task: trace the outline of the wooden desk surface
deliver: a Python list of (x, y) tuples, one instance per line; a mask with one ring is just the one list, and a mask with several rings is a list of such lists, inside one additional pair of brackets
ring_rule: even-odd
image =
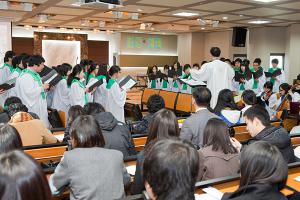
[[(233, 192), (237, 190), (239, 185), (239, 180), (235, 180), (231, 181), (217, 184), (211, 184), (211, 186), (216, 188), (220, 190), (220, 191), (224, 193), (229, 192)], [(289, 169), (288, 176), (287, 185), (295, 189), (298, 189), (299, 191), (300, 186), (300, 182), (299, 182), (293, 179), (295, 178), (299, 176), (300, 176), (300, 166), (299, 166), (297, 167), (296, 167)], [(285, 189), (284, 188), (281, 192), (285, 195), (287, 196), (293, 194), (293, 192), (289, 190)], [(204, 193), (201, 187), (196, 188), (196, 193), (198, 194), (202, 194)]]

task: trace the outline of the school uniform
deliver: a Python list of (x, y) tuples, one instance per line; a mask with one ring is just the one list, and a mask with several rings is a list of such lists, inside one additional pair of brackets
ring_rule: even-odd
[(117, 80), (111, 79), (110, 78), (106, 86), (106, 110), (112, 113), (117, 120), (121, 122), (125, 122), (124, 107), (126, 100), (126, 91), (121, 89), (116, 81)]
[(65, 112), (67, 114), (70, 107), (70, 90), (67, 85), (67, 82), (66, 77), (63, 77), (62, 80), (59, 81), (55, 88), (53, 92), (53, 99), (51, 108), (61, 111)]
[[(9, 79), (8, 78), (14, 71), (14, 70), (13, 66), (12, 66), (7, 63), (3, 63), (5, 64), (1, 67), (0, 68), (0, 84), (6, 83), (5, 82)], [(4, 107), (3, 106), (5, 101), (8, 96), (8, 92), (6, 90), (6, 92), (0, 95), (0, 106)]]
[(83, 82), (78, 79), (80, 78), (75, 77), (72, 82), (70, 88), (70, 106), (79, 105), (83, 107), (87, 102), (87, 97), (85, 93), (85, 86)]
[(17, 79), (15, 88), (16, 88), (17, 97), (21, 99), (23, 104), (27, 106), (29, 112), (32, 112), (38, 115), (40, 119), (44, 122), (45, 126), (49, 128), (50, 127), (48, 119), (47, 103), (46, 98), (46, 93), (44, 90), (43, 84), (40, 75), (32, 69), (30, 68), (26, 68), (28, 69), (23, 70), (19, 78)]

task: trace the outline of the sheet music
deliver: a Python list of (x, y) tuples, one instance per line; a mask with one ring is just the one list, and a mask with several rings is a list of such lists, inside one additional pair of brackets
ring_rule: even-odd
[(58, 74), (54, 74), (53, 76), (44, 82), (44, 83), (48, 84), (58, 76)]
[(54, 135), (57, 140), (61, 142), (62, 142), (64, 138), (64, 134), (59, 134), (61, 135)]
[(126, 167), (127, 172), (131, 175), (134, 176), (136, 171), (136, 167), (137, 166), (134, 165)]
[(92, 86), (92, 85), (98, 81), (98, 80), (95, 79), (91, 81), (86, 85), (86, 88), (88, 88)]
[(223, 193), (219, 190), (213, 187), (209, 187), (202, 189), (202, 190), (211, 196), (218, 200), (221, 200), (223, 195)]
[(125, 88), (127, 90), (131, 89), (137, 82), (130, 76), (126, 76), (128, 77), (122, 78), (119, 82), (119, 84), (121, 88)]
[(191, 79), (190, 80), (184, 79), (180, 79), (181, 81), (189, 85), (190, 86), (198, 86), (202, 85), (205, 86), (206, 85), (203, 81)]
[(300, 176), (296, 177), (293, 179), (299, 182), (300, 182)]
[(198, 195), (200, 194), (195, 194), (195, 200), (220, 200), (218, 199), (213, 197), (208, 194), (204, 194)]

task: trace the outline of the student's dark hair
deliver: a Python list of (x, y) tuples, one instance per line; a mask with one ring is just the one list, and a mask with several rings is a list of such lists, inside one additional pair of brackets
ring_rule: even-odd
[(36, 162), (35, 160), (21, 151), (16, 150), (6, 153), (0, 155), (0, 166), (1, 164), (0, 173), (0, 199), (6, 199), (23, 200), (28, 199), (33, 200), (37, 200), (41, 199), (46, 200), (52, 200), (50, 189), (46, 178), (40, 166)]
[(95, 102), (89, 102), (91, 103), (87, 103), (84, 107), (83, 109), (85, 114), (88, 115), (94, 115), (102, 112), (106, 112), (105, 111), (104, 107), (100, 104)]
[(265, 84), (263, 86), (263, 87), (271, 90), (272, 92), (273, 90), (273, 85), (271, 81), (269, 81), (265, 82)]
[(204, 60), (203, 62), (202, 60), (201, 66), (207, 63), (208, 63), (208, 62)]
[(179, 137), (179, 128), (177, 119), (175, 115), (172, 111), (166, 109), (162, 109), (155, 113), (152, 123), (150, 124), (148, 136), (147, 140), (147, 144), (151, 142), (151, 141), (158, 140), (171, 137)]
[(283, 83), (278, 87), (285, 91), (285, 94), (288, 94), (288, 92), (291, 88), (291, 86), (287, 83)]
[(222, 58), (221, 56), (220, 61), (225, 62), (226, 59), (223, 57)]
[(242, 94), (241, 99), (242, 97), (243, 102), (248, 105), (255, 105), (257, 102), (257, 98), (255, 92), (252, 90), (245, 90)]
[(80, 61), (80, 65), (85, 66), (89, 65), (90, 64), (89, 61), (90, 60), (84, 59)]
[(75, 147), (73, 148), (83, 148), (100, 147), (104, 147), (105, 145), (105, 141), (100, 127), (97, 121), (93, 116), (89, 115), (81, 115), (83, 116), (78, 116), (72, 124), (70, 129), (70, 133), (71, 139), (73, 139), (75, 143)]
[(267, 127), (270, 126), (270, 117), (266, 109), (259, 105), (255, 105), (247, 109), (243, 115), (245, 117), (249, 120), (252, 121), (256, 118), (265, 126)]
[(242, 59), (238, 58), (237, 58), (233, 61), (236, 63), (237, 62), (241, 63), (242, 61)]
[(188, 70), (186, 69), (191, 69), (191, 68), (190, 64), (185, 64), (183, 70), (184, 71)]
[(0, 124), (0, 154), (9, 152), (15, 150), (21, 150), (22, 148), (23, 147), (21, 138), (16, 128), (8, 124)]
[(110, 69), (109, 70), (109, 75), (110, 77), (117, 73), (121, 71), (121, 68), (119, 66), (115, 65), (113, 67), (112, 65)]
[(154, 194), (157, 200), (189, 200), (194, 199), (195, 185), (198, 173), (199, 167), (199, 156), (196, 150), (190, 144), (183, 142), (178, 139), (166, 139), (158, 141), (153, 144), (149, 145), (145, 150), (145, 159), (143, 165), (143, 180), (148, 183), (151, 187)]
[[(97, 66), (99, 69), (99, 65), (96, 63), (92, 63), (89, 68), (87, 72), (87, 76), (86, 79), (88, 79), (88, 78), (93, 71), (96, 70)], [(96, 75), (97, 77), (97, 74)]]
[(76, 75), (80, 74), (84, 69), (83, 68), (80, 64), (76, 64), (78, 65), (75, 65), (71, 73), (68, 77), (67, 81), (67, 85), (70, 87), (72, 83), (72, 82)]
[(255, 58), (255, 61), (254, 59), (253, 63), (258, 63), (256, 64), (260, 65), (262, 61), (261, 60), (260, 58)]
[(33, 67), (35, 65), (39, 66), (41, 63), (45, 62), (44, 58), (42, 56), (38, 55), (34, 55), (30, 57), (29, 57), (28, 61), (26, 62), (28, 62), (28, 66), (31, 67)]
[(199, 63), (194, 63), (193, 66), (193, 68), (196, 68), (200, 69), (200, 67)]
[(225, 59), (225, 63), (226, 62), (232, 63), (230, 59)]
[(233, 154), (238, 153), (237, 149), (233, 146), (230, 140), (230, 136), (227, 124), (223, 121), (217, 118), (213, 118), (208, 121), (204, 130), (203, 141), (203, 145), (206, 146), (212, 146), (212, 150), (215, 151), (221, 151), (226, 154)]
[(297, 75), (297, 80), (300, 80), (300, 74)]
[(155, 66), (149, 66), (147, 71), (147, 75), (155, 73), (154, 72), (153, 70), (155, 67), (157, 72), (158, 70), (158, 69), (157, 65), (153, 65)]
[(149, 114), (150, 113), (155, 113), (160, 110), (164, 108), (165, 108), (165, 103), (163, 98), (159, 95), (155, 94), (155, 95), (150, 96), (147, 102), (147, 106)]
[(211, 92), (208, 88), (204, 87), (200, 87), (196, 88), (193, 92), (192, 95), (197, 105), (197, 106), (201, 106), (208, 107), (210, 106), (211, 96), (212, 98)]
[(15, 68), (17, 68), (21, 62), (22, 61), (22, 57), (20, 56), (15, 56), (14, 58), (13, 56), (12, 62), (12, 66)]
[[(245, 68), (245, 73), (251, 73), (249, 66), (250, 62), (248, 59), (244, 59), (241, 63), (241, 67), (244, 66)], [(243, 73), (241, 69), (240, 67), (240, 72)]]
[(175, 62), (174, 63), (171, 67), (171, 70), (175, 70), (175, 65), (177, 65), (177, 70), (183, 70), (181, 68), (181, 64), (177, 61)]
[(278, 64), (279, 62), (279, 60), (275, 58), (274, 60), (273, 58), (271, 62), (275, 64)]
[(76, 118), (77, 117), (83, 115), (84, 115), (84, 109), (79, 105), (73, 105), (75, 106), (71, 106), (68, 112), (68, 125), (71, 126), (73, 122)]
[(7, 109), (7, 112), (10, 117), (11, 117), (15, 114), (19, 112), (28, 112), (28, 110), (27, 106), (21, 103), (12, 103), (14, 104), (10, 104)]
[(7, 51), (5, 54), (4, 58), (4, 62), (8, 62), (10, 58), (12, 59), (16, 54), (12, 51)]
[(169, 70), (170, 70), (170, 69), (169, 65), (164, 65), (164, 68), (162, 69), (167, 70), (165, 69)]
[(16, 103), (21, 103), (22, 105), (22, 102), (20, 98), (13, 96), (8, 98), (7, 98), (4, 103), (4, 107), (7, 111), (9, 105)]
[(55, 69), (59, 75), (63, 76), (67, 76), (67, 73), (72, 70), (72, 66), (71, 65), (67, 63), (63, 63), (62, 65), (58, 65)]
[(212, 47), (210, 50), (211, 55), (214, 57), (219, 57), (221, 55), (221, 51), (219, 47)]
[(241, 155), (241, 172), (240, 187), (247, 186), (253, 184), (264, 184), (274, 186), (279, 191), (284, 188), (287, 180), (288, 174), (288, 166), (281, 153), (276, 146), (264, 141), (259, 141), (249, 145), (242, 150)]
[(224, 89), (219, 92), (219, 93), (216, 106), (215, 105), (214, 112), (218, 115), (220, 115), (222, 110), (226, 108), (229, 108), (233, 110), (238, 110), (238, 108), (234, 100), (233, 94), (231, 90), (227, 89)]

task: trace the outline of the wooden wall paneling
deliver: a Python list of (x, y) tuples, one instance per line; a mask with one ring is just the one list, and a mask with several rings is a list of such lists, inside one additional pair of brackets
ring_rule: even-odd
[(33, 38), (14, 37), (12, 37), (12, 49), (17, 55), (22, 53), (26, 53), (30, 55), (34, 54), (33, 53), (34, 47), (34, 42)]
[(100, 64), (104, 63), (107, 64), (108, 64), (109, 56), (109, 41), (97, 41), (89, 40), (88, 43), (88, 55), (89, 59), (90, 59)]

